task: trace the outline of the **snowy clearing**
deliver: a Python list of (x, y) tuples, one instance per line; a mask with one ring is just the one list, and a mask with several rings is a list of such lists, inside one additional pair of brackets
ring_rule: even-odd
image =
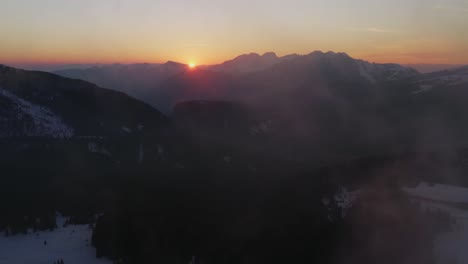
[(71, 138), (74, 134), (74, 130), (66, 125), (57, 115), (50, 110), (46, 108), (39, 105), (34, 104), (23, 99), (4, 89), (0, 88), (0, 95), (8, 98), (15, 103), (21, 112), (19, 115), (26, 114), (32, 118), (35, 126), (34, 131), (29, 132), (30, 136), (50, 136), (56, 138)]
[(403, 189), (406, 193), (415, 198), (420, 204), (423, 210), (438, 211), (448, 212), (455, 222), (450, 232), (445, 232), (438, 235), (434, 242), (434, 252), (437, 259), (437, 263), (442, 264), (452, 263), (453, 264), (459, 264), (468, 263), (468, 251), (465, 249), (468, 248), (468, 209), (463, 209), (456, 206), (462, 204), (468, 204), (468, 188), (441, 184), (430, 185), (426, 183), (421, 183), (413, 188), (407, 187)]
[(63, 223), (65, 223), (65, 218), (59, 216), (57, 219), (58, 228), (53, 231), (46, 231), (30, 233), (23, 235), (8, 236), (0, 235), (0, 263), (11, 264), (51, 264), (62, 258), (65, 264), (111, 264), (112, 262), (106, 259), (97, 259), (95, 250), (91, 245), (92, 230), (86, 225), (69, 225), (63, 228)]
[(421, 198), (428, 199), (436, 201), (456, 203), (468, 203), (468, 188), (461, 187), (457, 186), (438, 184), (431, 185), (427, 183), (423, 182), (417, 186), (413, 188), (406, 187), (402, 190), (410, 195)]

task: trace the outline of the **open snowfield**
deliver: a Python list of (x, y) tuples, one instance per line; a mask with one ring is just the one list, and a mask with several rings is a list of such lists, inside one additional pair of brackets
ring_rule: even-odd
[[(63, 217), (58, 217), (57, 222), (58, 228), (53, 231), (33, 232), (24, 235), (8, 236), (0, 235), (0, 264), (51, 264), (62, 258), (65, 264), (108, 264), (113, 263), (109, 260), (105, 259), (96, 259), (95, 250), (91, 245), (91, 240), (92, 230), (86, 225), (70, 225), (63, 227), (65, 220)], [(48, 243), (44, 244), (45, 240)]]
[(461, 187), (449, 185), (439, 184), (435, 184), (431, 185), (427, 183), (423, 182), (417, 186), (412, 188), (403, 188), (403, 190), (412, 196), (417, 197), (428, 199), (436, 201), (454, 203), (464, 203), (468, 204), (468, 188)]
[(468, 188), (441, 184), (429, 185), (426, 183), (421, 183), (413, 188), (404, 188), (403, 190), (417, 200), (418, 200), (423, 210), (431, 210), (448, 212), (455, 222), (451, 231), (439, 234), (434, 242), (434, 248), (437, 259), (437, 263), (444, 264), (463, 264), (468, 263), (468, 209), (464, 209), (457, 207), (453, 203), (468, 205)]

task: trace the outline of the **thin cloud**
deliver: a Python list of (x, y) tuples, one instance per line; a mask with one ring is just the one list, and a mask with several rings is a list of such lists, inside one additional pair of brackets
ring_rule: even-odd
[(400, 31), (387, 29), (374, 27), (370, 27), (366, 28), (351, 28), (347, 30), (354, 31), (363, 32), (380, 33), (400, 33)]

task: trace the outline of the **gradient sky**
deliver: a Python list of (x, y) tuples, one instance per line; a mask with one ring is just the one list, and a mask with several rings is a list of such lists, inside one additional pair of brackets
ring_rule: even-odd
[(468, 64), (468, 0), (239, 0), (78, 0), (0, 0), (0, 63), (102, 63), (163, 62), (171, 60), (187, 63), (208, 64), (221, 62), (242, 53), (274, 51), (281, 55), (293, 53), (305, 54), (315, 50), (348, 52), (351, 56), (377, 62)]

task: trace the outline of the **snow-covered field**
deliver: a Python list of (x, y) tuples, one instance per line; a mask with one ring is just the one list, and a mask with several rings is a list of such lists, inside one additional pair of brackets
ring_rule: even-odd
[(468, 188), (440, 184), (430, 185), (426, 183), (421, 183), (413, 188), (402, 188), (405, 192), (420, 202), (422, 209), (426, 210), (441, 211), (449, 213), (455, 222), (451, 231), (439, 234), (434, 242), (435, 255), (437, 258), (437, 263), (444, 264), (461, 264), (468, 263), (468, 209), (464, 209), (456, 206), (454, 203), (468, 205)]
[(58, 228), (53, 231), (33, 232), (24, 235), (8, 236), (0, 235), (0, 264), (52, 264), (61, 259), (67, 264), (108, 264), (113, 263), (109, 260), (105, 259), (97, 259), (95, 250), (91, 245), (91, 240), (92, 230), (86, 225), (70, 225), (63, 227), (65, 219), (59, 216), (57, 219)]

